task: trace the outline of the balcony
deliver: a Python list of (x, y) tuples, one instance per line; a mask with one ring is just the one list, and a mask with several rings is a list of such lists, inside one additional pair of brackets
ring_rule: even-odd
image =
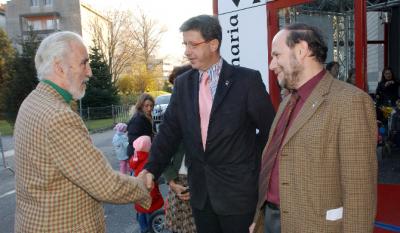
[(45, 12), (47, 13), (42, 13), (26, 14), (20, 15), (20, 22), (21, 32), (23, 36), (28, 35), (31, 29), (32, 30), (37, 34), (40, 35), (46, 35), (55, 31), (58, 31), (60, 28), (60, 14), (57, 12)]

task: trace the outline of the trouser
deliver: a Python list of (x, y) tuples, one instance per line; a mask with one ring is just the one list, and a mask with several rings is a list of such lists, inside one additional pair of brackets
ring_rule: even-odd
[(120, 160), (119, 163), (120, 169), (120, 173), (124, 174), (128, 174), (126, 173), (130, 170), (128, 160)]
[(271, 203), (267, 202), (265, 206), (265, 233), (279, 233), (281, 232), (280, 215), (280, 209), (275, 205)]
[(141, 232), (141, 233), (145, 233), (149, 231), (149, 226), (150, 228), (149, 224), (150, 214), (144, 213), (137, 213), (137, 220), (139, 224)]
[(202, 209), (197, 209), (192, 206), (193, 216), (194, 216), (196, 228), (198, 233), (249, 233), (249, 227), (251, 224), (255, 213), (240, 214), (236, 215), (220, 215), (214, 212), (213, 208), (209, 199), (208, 199), (204, 208)]

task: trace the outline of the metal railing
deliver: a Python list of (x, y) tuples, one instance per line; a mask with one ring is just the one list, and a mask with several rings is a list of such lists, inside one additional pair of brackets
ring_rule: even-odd
[(112, 119), (113, 124), (115, 124), (121, 122), (126, 122), (130, 119), (131, 115), (130, 110), (132, 106), (133, 105), (109, 105), (111, 106), (99, 107), (90, 107), (79, 109), (78, 108), (78, 112), (81, 116), (83, 120), (87, 122), (87, 121), (105, 119)]
[(2, 140), (1, 131), (0, 133), (0, 151), (2, 159), (3, 167), (4, 169), (8, 169), (9, 170), (13, 173), (14, 173), (14, 170), (10, 167), (8, 165), (6, 161), (3, 147)]

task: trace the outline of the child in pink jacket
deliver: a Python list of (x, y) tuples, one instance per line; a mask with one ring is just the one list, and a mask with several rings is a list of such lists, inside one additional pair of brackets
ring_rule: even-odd
[[(147, 162), (151, 145), (151, 139), (148, 135), (139, 137), (133, 142), (134, 154), (129, 162), (130, 167), (134, 170), (134, 175), (137, 176), (143, 170), (144, 166)], [(164, 204), (163, 199), (156, 182), (153, 188), (150, 193), (152, 200), (152, 204), (149, 209), (145, 209), (139, 205), (135, 203), (135, 208), (138, 214), (137, 218), (142, 232), (147, 232), (149, 229), (149, 215), (153, 212), (161, 208)]]

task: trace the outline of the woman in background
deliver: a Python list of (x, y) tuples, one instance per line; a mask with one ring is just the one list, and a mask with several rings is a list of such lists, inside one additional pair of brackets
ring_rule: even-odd
[(396, 101), (399, 97), (399, 83), (395, 78), (391, 69), (387, 67), (383, 69), (380, 82), (379, 81), (378, 86), (376, 92), (376, 97), (377, 105), (380, 106), (395, 106)]
[(127, 149), (127, 154), (129, 158), (134, 154), (134, 150), (132, 144), (138, 137), (145, 135), (153, 138), (152, 116), (152, 112), (154, 105), (154, 101), (153, 97), (148, 94), (143, 93), (139, 98), (135, 106), (135, 112), (130, 120), (127, 125), (128, 139), (129, 143)]

